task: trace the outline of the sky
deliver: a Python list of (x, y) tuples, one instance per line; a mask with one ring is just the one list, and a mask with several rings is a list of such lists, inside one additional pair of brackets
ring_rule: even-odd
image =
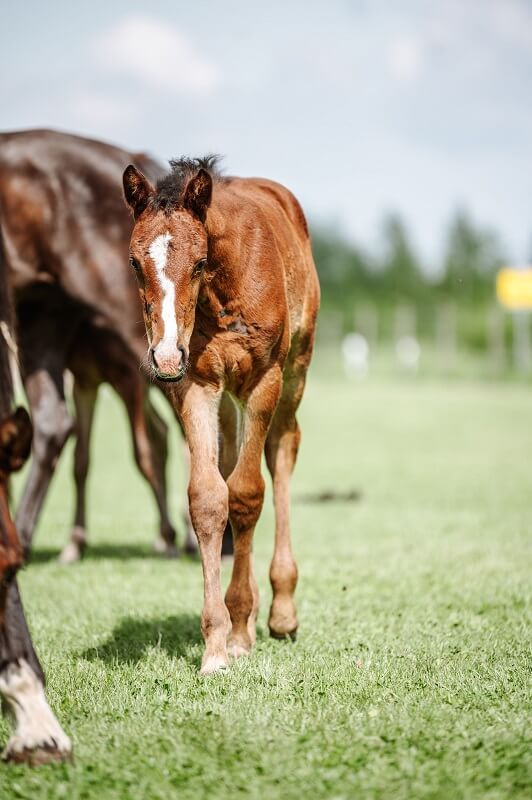
[(3, 6), (0, 57), (0, 127), (4, 130), (34, 127), (52, 127), (97, 137), (166, 159), (183, 154), (222, 153), (228, 174), (265, 176), (283, 182), (295, 192), (312, 222), (338, 228), (347, 238), (368, 247), (376, 247), (384, 213), (395, 210), (402, 215), (428, 272), (437, 269), (449, 220), (457, 207), (468, 211), (476, 223), (498, 229), (508, 260), (520, 264), (532, 258), (532, 0), (271, 0), (267, 3), (250, 0), (199, 0), (183, 3), (178, 0), (64, 2), (27, 0)]

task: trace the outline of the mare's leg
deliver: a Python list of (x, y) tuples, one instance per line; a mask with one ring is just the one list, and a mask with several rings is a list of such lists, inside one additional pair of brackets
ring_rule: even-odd
[(72, 749), (71, 743), (48, 705), (44, 688), (44, 676), (33, 647), (27, 626), (16, 580), (12, 579), (8, 585), (4, 620), (0, 624), (0, 692), (6, 708), (15, 720), (15, 731), (3, 752), (3, 759), (19, 763), (23, 762), (36, 765), (69, 759)]
[(4, 710), (10, 710), (15, 719), (16, 729), (3, 754), (4, 759), (21, 762), (38, 763), (55, 760), (62, 760), (71, 752), (71, 745), (49, 707), (44, 692), (44, 676), (33, 647), (25, 619), (15, 575), (22, 562), (22, 549), (9, 510), (7, 494), (7, 478), (9, 474), (22, 466), (30, 451), (32, 429), (27, 413), (20, 409), (0, 424), (0, 693), (2, 697)]
[(89, 466), (90, 446), (90, 439), (98, 389), (97, 384), (87, 385), (82, 385), (75, 379), (73, 393), (76, 415), (75, 427), (76, 439), (74, 461), (74, 474), (76, 490), (76, 502), (74, 523), (70, 533), (70, 540), (64, 548), (59, 558), (61, 563), (68, 564), (78, 561), (83, 555), (87, 542), (86, 515), (86, 484)]
[(34, 427), (33, 454), (29, 473), (16, 514), (16, 524), (26, 556), (30, 552), (35, 526), (60, 454), (67, 439), (73, 429), (73, 423), (67, 408), (64, 392), (63, 377), (64, 364), (58, 352), (57, 356), (46, 360), (42, 366), (25, 373), (24, 382)]
[(168, 456), (168, 426), (151, 402), (148, 391), (144, 386), (144, 416), (152, 455), (154, 480), (154, 484), (150, 483), (158, 506), (160, 517), (160, 536), (154, 547), (168, 556), (177, 556), (176, 541), (176, 532), (169, 518), (166, 471)]
[(234, 557), (232, 578), (226, 594), (226, 604), (230, 612), (232, 627), (229, 645), (231, 655), (238, 656), (249, 653), (255, 640), (255, 626), (258, 607), (258, 593), (252, 567), (252, 541), (255, 527), (263, 505), (264, 483), (261, 473), (261, 459), (269, 426), (281, 392), (282, 377), (280, 368), (274, 365), (253, 390), (243, 413), (242, 441), (236, 465), (227, 481), (229, 492), (229, 512), (234, 541)]
[(229, 614), (222, 595), (220, 576), (222, 539), (228, 516), (228, 490), (218, 467), (218, 408), (221, 394), (192, 383), (186, 390), (181, 410), (181, 417), (190, 451), (191, 461), (189, 492), (190, 515), (197, 536), (202, 561), (204, 582), (204, 601), (201, 623), (205, 644), (201, 673), (205, 675), (228, 666), (227, 639), (230, 628)]
[(166, 473), (167, 451), (167, 426), (149, 400), (148, 389), (140, 373), (134, 370), (124, 370), (120, 378), (113, 380), (113, 386), (123, 400), (127, 409), (130, 425), (136, 464), (152, 490), (159, 512), (159, 536), (154, 545), (157, 552), (173, 557), (177, 556), (176, 539), (176, 532), (169, 518), (167, 500)]
[(282, 396), (276, 411), (268, 436), (265, 449), (267, 465), (272, 477), (274, 497), (276, 528), (274, 553), (270, 568), (270, 580), (273, 592), (273, 597), (268, 622), (271, 635), (276, 638), (295, 637), (298, 625), (295, 603), (293, 598), (297, 582), (298, 574), (292, 550), (290, 531), (290, 479), (296, 460), (300, 439), (300, 431), (296, 418), (296, 411), (301, 399), (304, 387), (305, 374), (303, 370), (298, 374), (290, 374), (285, 380)]

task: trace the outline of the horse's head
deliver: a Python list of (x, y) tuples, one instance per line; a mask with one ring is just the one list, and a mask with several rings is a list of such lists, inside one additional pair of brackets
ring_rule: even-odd
[(176, 381), (183, 377), (187, 367), (190, 340), (194, 325), (196, 307), (203, 271), (207, 263), (207, 235), (204, 225), (212, 193), (212, 176), (203, 168), (191, 175), (179, 194), (166, 196), (159, 202), (154, 188), (140, 171), (130, 164), (125, 171), (123, 181), (126, 200), (133, 212), (135, 220), (130, 246), (130, 263), (136, 274), (143, 306), (149, 345), (148, 355), (151, 367), (157, 378), (164, 381)]

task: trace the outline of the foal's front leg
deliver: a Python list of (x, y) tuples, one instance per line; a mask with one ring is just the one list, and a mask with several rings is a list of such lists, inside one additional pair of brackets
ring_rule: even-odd
[(228, 516), (228, 491), (218, 467), (218, 410), (220, 395), (211, 389), (192, 384), (186, 391), (181, 410), (181, 416), (190, 450), (191, 464), (189, 491), (190, 514), (197, 537), (202, 560), (204, 583), (204, 601), (201, 623), (202, 632), (205, 640), (205, 650), (202, 662), (201, 674), (206, 675), (228, 666), (227, 639), (230, 628), (229, 613), (222, 597), (220, 576), (222, 539)]

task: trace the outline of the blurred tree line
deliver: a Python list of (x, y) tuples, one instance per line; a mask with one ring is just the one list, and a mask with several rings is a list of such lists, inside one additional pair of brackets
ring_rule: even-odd
[(322, 288), (322, 308), (344, 312), (345, 328), (352, 326), (353, 310), (357, 305), (373, 304), (379, 311), (381, 332), (390, 329), (393, 310), (399, 305), (413, 307), (417, 313), (418, 335), (430, 335), (436, 308), (446, 303), (456, 305), (460, 337), (468, 346), (483, 347), (486, 343), (486, 311), (494, 305), (496, 272), (505, 262), (500, 239), (493, 230), (477, 226), (465, 211), (459, 210), (450, 223), (438, 269), (431, 272), (425, 270), (410, 240), (407, 227), (397, 214), (390, 214), (383, 220), (379, 252), (369, 252), (349, 242), (334, 229), (314, 227), (312, 231), (313, 250)]

